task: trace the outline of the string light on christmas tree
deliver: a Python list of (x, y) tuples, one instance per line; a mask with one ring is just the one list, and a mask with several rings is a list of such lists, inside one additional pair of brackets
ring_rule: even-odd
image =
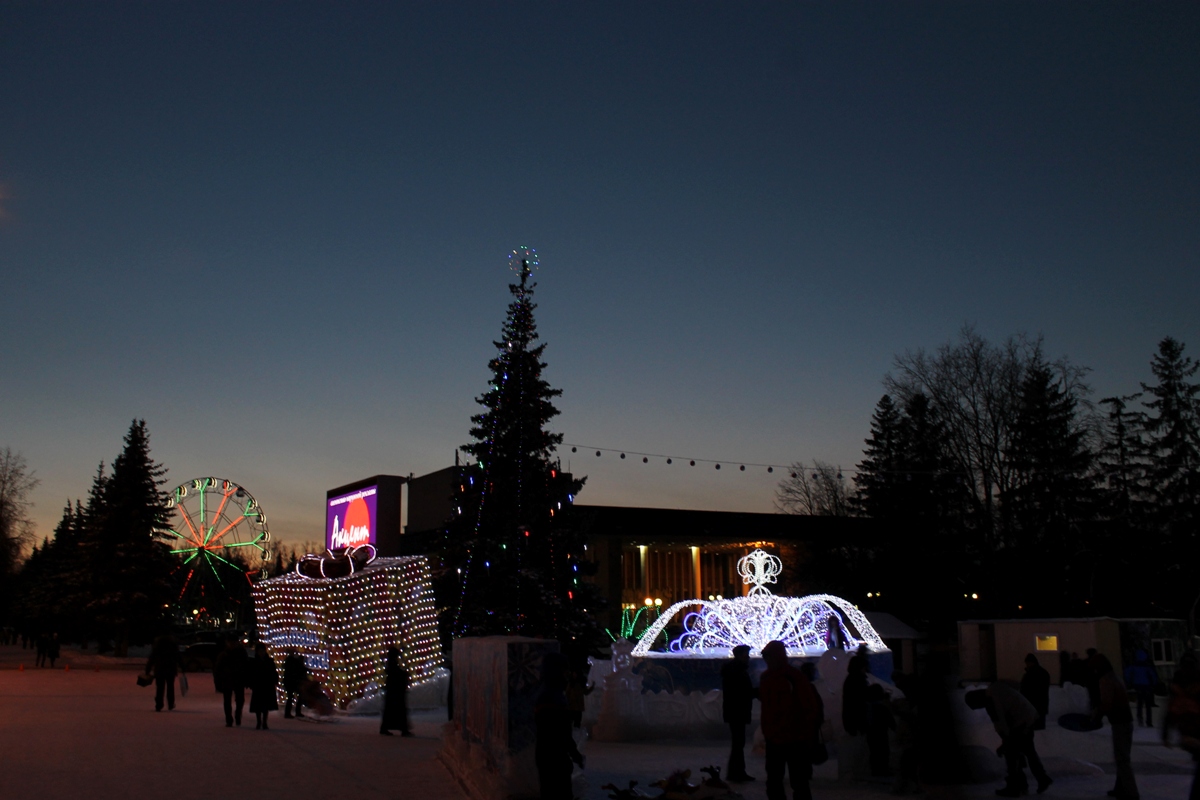
[(518, 634), (566, 638), (584, 634), (596, 640), (602, 635), (594, 618), (585, 611), (598, 589), (579, 580), (592, 565), (572, 559), (571, 552), (583, 548), (581, 534), (566, 521), (572, 500), (583, 482), (563, 473), (553, 454), (563, 437), (547, 429), (547, 422), (559, 413), (552, 401), (561, 394), (544, 380), (543, 350), (534, 317), (536, 283), (530, 278), (541, 262), (535, 249), (523, 245), (508, 252), (508, 264), (519, 279), (508, 284), (511, 299), (494, 355), (488, 362), (489, 378), (485, 392), (476, 398), (483, 411), (472, 416), (471, 443), (463, 446), (470, 467), (461, 467), (452, 506), (455, 512), (445, 528), (438, 554), (447, 579), (438, 582), (444, 636)]
[[(836, 642), (849, 650), (865, 644), (869, 652), (884, 652), (888, 649), (864, 615), (851, 603), (842, 598), (826, 594), (793, 597), (772, 595), (765, 585), (775, 583), (783, 564), (778, 558), (758, 549), (738, 561), (738, 571), (745, 583), (754, 585), (747, 596), (727, 599), (687, 600), (671, 605), (643, 634), (632, 652), (633, 656), (713, 658), (730, 656), (732, 648), (739, 645), (749, 646), (753, 655), (759, 655), (763, 646), (775, 639), (786, 644), (790, 657), (821, 655)], [(670, 643), (667, 652), (650, 649), (676, 614), (699, 607), (683, 616), (683, 633)]]
[(522, 280), (538, 268), (540, 262), (537, 253), (534, 248), (523, 245), (512, 250), (509, 259), (510, 267)]
[(309, 669), (339, 707), (379, 692), (384, 680), (384, 657), (389, 646), (397, 646), (414, 687), (433, 678), (442, 661), (435, 606), (427, 561), (424, 557), (379, 558), (341, 578), (312, 578), (298, 571), (258, 583), (253, 591), (260, 636), (273, 660), (280, 665), (292, 648), (304, 656)]

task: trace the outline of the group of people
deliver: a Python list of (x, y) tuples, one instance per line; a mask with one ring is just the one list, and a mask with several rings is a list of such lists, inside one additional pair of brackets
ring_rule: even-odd
[[(1124, 681), (1106, 656), (1092, 649), (1085, 660), (1076, 658), (1062, 662), (1067, 681), (1088, 688), (1092, 724), (1098, 728), (1106, 717), (1110, 725), (1117, 780), (1108, 795), (1119, 800), (1137, 800), (1140, 796), (1132, 766), (1132, 748), (1135, 717), (1129, 698), (1131, 688), (1135, 694), (1138, 725), (1153, 727), (1154, 690), (1158, 683), (1157, 673), (1142, 649), (1135, 653), (1134, 664), (1124, 670)], [(1034, 731), (1044, 729), (1049, 708), (1050, 674), (1032, 653), (1026, 656), (1026, 667), (1019, 691), (997, 681), (983, 689), (967, 692), (966, 702), (973, 709), (986, 709), (1002, 742), (999, 752), (1006, 760), (1006, 783), (996, 794), (1014, 798), (1029, 791), (1024, 769), (1027, 764), (1034, 777), (1039, 795), (1052, 783), (1034, 747)], [(1195, 654), (1189, 652), (1182, 657), (1168, 690), (1168, 708), (1163, 723), (1163, 742), (1170, 747), (1172, 730), (1179, 731), (1182, 745), (1190, 752), (1198, 767), (1191, 792), (1191, 800), (1200, 800), (1200, 675)]]
[[(723, 716), (731, 731), (731, 748), (726, 777), (734, 783), (755, 780), (746, 771), (744, 746), (754, 698), (761, 702), (761, 727), (766, 745), (767, 800), (784, 800), (784, 770), (789, 774), (795, 800), (809, 800), (812, 766), (825, 758), (820, 731), (825, 716), (822, 702), (813, 685), (813, 664), (805, 664), (799, 671), (788, 664), (785, 645), (774, 641), (762, 650), (767, 667), (755, 689), (749, 674), (749, 647), (734, 648), (733, 659), (722, 668)], [(1131, 757), (1134, 723), (1152, 727), (1155, 687), (1168, 692), (1168, 707), (1163, 722), (1163, 742), (1171, 746), (1177, 730), (1180, 743), (1194, 758), (1198, 768), (1189, 800), (1200, 800), (1200, 671), (1195, 654), (1184, 654), (1168, 688), (1158, 684), (1158, 675), (1142, 650), (1121, 676), (1106, 656), (1091, 650), (1086, 661), (1086, 674), (1073, 664), (1071, 675), (1089, 690), (1092, 726), (1097, 727), (1109, 720), (1117, 778), (1108, 795), (1119, 800), (1139, 800)], [(839, 757), (853, 759), (864, 743), (871, 776), (890, 775), (890, 740), (894, 737), (901, 750), (893, 793), (919, 788), (920, 764), (916, 732), (918, 727), (914, 704), (908, 697), (893, 701), (881, 684), (868, 682), (866, 654), (861, 652), (850, 658), (841, 694), (844, 737), (839, 743)], [(1028, 654), (1019, 688), (1000, 682), (966, 693), (967, 706), (986, 710), (1002, 742), (997, 754), (1005, 758), (1006, 780), (996, 795), (1015, 798), (1030, 792), (1026, 768), (1031, 772), (1039, 795), (1053, 783), (1034, 746), (1034, 732), (1045, 729), (1049, 712), (1051, 676), (1034, 654)], [(1130, 699), (1131, 690), (1136, 696), (1136, 717)]]
[[(215, 689), (223, 695), (223, 705), (227, 727), (241, 726), (246, 688), (251, 690), (250, 711), (256, 715), (256, 729), (269, 730), (268, 713), (279, 709), (275, 691), (279, 681), (278, 672), (262, 641), (256, 644), (254, 658), (248, 658), (242, 645), (236, 637), (227, 637), (214, 660), (212, 671)], [(154, 642), (145, 670), (155, 683), (155, 711), (175, 710), (175, 683), (181, 668), (179, 647), (174, 637), (168, 634), (158, 637)], [(293, 650), (285, 662), (285, 689), (288, 693), (285, 716), (291, 717), (292, 696), (297, 695), (306, 675), (303, 658)], [(297, 699), (297, 714), (300, 707)]]
[(733, 660), (722, 668), (723, 716), (731, 731), (731, 748), (726, 777), (731, 782), (746, 782), (756, 780), (746, 772), (744, 752), (746, 727), (751, 719), (753, 699), (758, 698), (761, 707), (760, 724), (766, 747), (766, 793), (769, 800), (785, 800), (785, 773), (789, 780), (795, 800), (811, 800), (810, 784), (814, 762), (819, 760), (820, 730), (824, 720), (823, 703), (812, 682), (813, 673), (791, 667), (784, 642), (772, 640), (762, 648), (762, 656), (766, 664), (757, 688), (753, 686), (748, 672), (750, 648), (743, 645), (733, 648)]
[(60, 657), (60, 641), (57, 633), (42, 633), (35, 638), (36, 656), (35, 663), (37, 667), (47, 667), (54, 668), (55, 662)]
[(58, 634), (46, 632), (40, 633), (31, 633), (23, 629), (19, 633), (15, 627), (6, 626), (0, 629), (0, 644), (9, 645), (15, 645), (19, 642), (23, 649), (35, 648), (36, 652), (35, 665), (39, 667), (47, 667), (54, 668), (56, 660), (60, 657), (60, 643)]
[[(215, 658), (212, 671), (215, 690), (222, 695), (226, 727), (241, 726), (246, 688), (251, 690), (249, 709), (256, 716), (256, 730), (269, 730), (269, 713), (278, 710), (277, 690), (280, 680), (276, 665), (262, 642), (256, 643), (254, 658), (248, 657), (240, 641), (234, 637), (227, 637)], [(392, 645), (385, 653), (385, 687), (380, 729), (381, 735), (391, 735), (396, 729), (405, 737), (412, 736), (407, 709), (408, 672), (401, 662), (399, 649)], [(328, 702), (318, 683), (310, 679), (304, 657), (293, 647), (285, 658), (283, 666), (284, 718), (304, 718), (303, 707), (316, 708), (323, 714), (329, 711), (323, 708)], [(155, 711), (175, 709), (175, 681), (181, 670), (179, 646), (173, 636), (165, 635), (155, 640), (145, 670), (156, 685)]]

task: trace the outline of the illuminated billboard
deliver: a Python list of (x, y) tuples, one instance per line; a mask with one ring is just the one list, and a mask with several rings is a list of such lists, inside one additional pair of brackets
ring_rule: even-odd
[(326, 519), (326, 547), (331, 550), (376, 543), (377, 527), (377, 502), (378, 486), (371, 485), (343, 494), (332, 496), (327, 499)]
[(325, 543), (328, 550), (337, 551), (369, 544), (374, 546), (378, 556), (400, 556), (405, 552), (402, 540), (403, 488), (407, 478), (391, 475), (376, 475), (326, 491), (326, 526)]

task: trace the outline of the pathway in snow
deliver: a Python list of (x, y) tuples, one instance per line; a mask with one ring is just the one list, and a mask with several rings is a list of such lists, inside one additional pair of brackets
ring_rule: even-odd
[[(413, 714), (415, 738), (380, 737), (377, 718), (340, 717), (329, 723), (288, 720), (274, 712), (270, 732), (255, 731), (253, 715), (246, 710), (241, 728), (225, 729), (220, 700), (207, 673), (192, 675), (190, 695), (178, 698), (175, 712), (154, 712), (153, 688), (136, 687), (137, 668), (96, 668), (81, 658), (71, 671), (62, 666), (78, 661), (69, 649), (57, 669), (34, 669), (32, 651), (0, 645), (0, 781), (4, 797), (105, 800), (208, 800), (233, 794), (269, 799), (331, 798), (429, 800), (465, 800), (448, 773), (435, 758), (445, 711)], [(587, 743), (586, 800), (606, 800), (601, 785), (635, 780), (652, 795), (651, 782), (678, 768), (690, 769), (696, 782), (701, 766), (724, 765), (728, 749), (718, 742)], [(1052, 731), (1039, 734), (1039, 747), (1056, 782), (1044, 798), (1105, 798), (1113, 773), (1107, 730), (1089, 735)], [(1181, 772), (1191, 763), (1181, 752), (1157, 745), (1154, 731), (1140, 730), (1133, 757), (1143, 800), (1179, 800), (1185, 797), (1192, 777)], [(833, 762), (818, 768), (813, 788), (816, 800), (886, 800), (889, 784), (839, 783)], [(929, 787), (929, 798), (991, 798), (998, 782), (962, 787)], [(746, 800), (765, 800), (763, 756), (747, 752), (748, 768), (760, 781), (739, 787)]]

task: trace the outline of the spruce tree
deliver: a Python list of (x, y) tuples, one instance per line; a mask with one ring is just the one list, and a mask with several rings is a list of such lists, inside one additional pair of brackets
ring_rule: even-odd
[(1099, 476), (1104, 491), (1103, 516), (1116, 527), (1124, 527), (1128, 533), (1141, 525), (1141, 489), (1145, 481), (1145, 446), (1141, 436), (1144, 426), (1144, 415), (1139, 411), (1129, 411), (1129, 403), (1141, 398), (1141, 392), (1132, 395), (1108, 397), (1099, 402), (1108, 409), (1103, 430), (1103, 440), (1098, 458)]
[[(888, 607), (898, 609), (917, 619), (924, 618), (932, 607), (945, 607), (953, 598), (967, 571), (966, 544), (961, 525), (970, 505), (969, 495), (945, 447), (945, 433), (927, 396), (917, 391), (898, 407), (887, 394), (878, 403), (856, 480), (857, 501), (864, 514), (886, 522), (887, 537), (874, 549), (873, 574), (859, 577), (886, 594)], [(927, 574), (938, 575), (938, 580), (912, 581), (912, 575)]]
[(591, 571), (581, 534), (571, 526), (571, 504), (585, 482), (563, 473), (553, 454), (563, 435), (547, 430), (548, 422), (559, 413), (552, 400), (562, 394), (543, 378), (545, 342), (540, 344), (534, 317), (532, 270), (537, 256), (525, 248), (516, 252), (513, 266), (520, 280), (508, 287), (512, 297), (495, 354), (488, 366), (492, 374), (489, 389), (476, 399), (484, 411), (471, 417), (472, 442), (462, 447), (471, 459), (461, 470), (454, 501), (455, 515), (445, 532), (441, 554), (441, 574), (437, 582), (444, 637), (504, 634), (535, 636), (590, 646), (601, 634), (593, 616), (602, 601), (595, 586), (582, 578)]
[(890, 395), (884, 394), (877, 403), (870, 424), (870, 435), (865, 441), (864, 458), (857, 466), (857, 473), (854, 479), (856, 490), (854, 502), (859, 511), (867, 516), (883, 520), (893, 520), (899, 518), (903, 499), (904, 450), (902, 441), (901, 414)]
[(1006, 547), (999, 555), (999, 563), (1028, 576), (1019, 586), (998, 586), (1000, 592), (1016, 590), (1009, 602), (1040, 613), (1066, 613), (1085, 610), (1077, 601), (1091, 598), (1093, 560), (1075, 562), (1075, 556), (1089, 544), (1085, 534), (1095, 513), (1097, 500), (1092, 453), (1079, 415), (1077, 393), (1040, 358), (1033, 359), (1022, 381), (1010, 442), (1005, 454), (1013, 477), (1010, 485), (1001, 496), (1002, 511), (1009, 534)]
[(168, 619), (167, 606), (173, 598), (170, 577), (174, 564), (165, 541), (169, 510), (166, 493), (161, 488), (166, 482), (166, 468), (152, 460), (149, 448), (149, 434), (144, 420), (134, 420), (124, 439), (125, 447), (113, 463), (111, 476), (103, 482), (102, 516), (89, 509), (91, 531), (92, 559), (94, 579), (90, 609), (102, 633), (113, 637), (120, 655), (131, 642), (148, 642)]
[(1146, 491), (1153, 512), (1151, 520), (1158, 537), (1150, 549), (1153, 559), (1165, 573), (1157, 584), (1159, 601), (1177, 613), (1185, 612), (1195, 596), (1195, 586), (1191, 584), (1195, 561), (1200, 552), (1200, 385), (1191, 381), (1200, 365), (1184, 354), (1184, 344), (1168, 336), (1162, 340), (1150, 366), (1157, 384), (1142, 384), (1143, 390), (1151, 399), (1142, 402), (1148, 410), (1143, 420), (1146, 455)]
[(1078, 416), (1078, 400), (1072, 391), (1058, 380), (1049, 366), (1039, 360), (1029, 367), (1020, 387), (1020, 400), (1012, 427), (1012, 437), (1006, 452), (1014, 477), (1011, 486), (1001, 498), (1012, 531), (1011, 542), (1025, 548), (1062, 547), (1069, 531), (1091, 516), (1094, 497), (1091, 471), (1093, 458)]

